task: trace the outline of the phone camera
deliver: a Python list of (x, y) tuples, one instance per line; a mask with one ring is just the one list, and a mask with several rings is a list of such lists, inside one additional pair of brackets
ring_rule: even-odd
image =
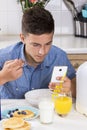
[(62, 71), (62, 69), (59, 69), (59, 71)]

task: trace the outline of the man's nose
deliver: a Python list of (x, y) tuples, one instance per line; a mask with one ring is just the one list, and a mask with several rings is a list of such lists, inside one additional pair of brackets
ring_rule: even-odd
[(41, 47), (39, 50), (39, 54), (40, 54), (44, 55), (45, 53), (45, 47)]

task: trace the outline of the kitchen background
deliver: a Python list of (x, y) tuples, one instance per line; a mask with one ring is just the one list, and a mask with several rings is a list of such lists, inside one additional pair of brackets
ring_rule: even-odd
[[(17, 0), (0, 0), (0, 29), (1, 27), (0, 35), (11, 34), (11, 35), (14, 34), (19, 34), (21, 30), (21, 22), (22, 12), (20, 4), (17, 3)], [(55, 30), (55, 34), (73, 34), (74, 32), (73, 24), (73, 20), (71, 12), (68, 10), (63, 1), (64, 0), (49, 0), (51, 1), (47, 4), (46, 8), (51, 11), (55, 20), (55, 24), (56, 26)], [(77, 8), (78, 8), (87, 1), (87, 0), (73, 0)]]
[[(85, 38), (79, 38), (74, 36), (74, 30), (73, 17), (71, 11), (69, 10), (68, 9), (64, 3), (63, 0), (49, 0), (51, 1), (47, 4), (46, 9), (48, 9), (52, 13), (55, 20), (55, 32), (54, 36), (53, 43), (54, 44), (63, 49), (67, 52), (70, 53), (87, 53), (87, 39)], [(1, 27), (0, 34), (0, 48), (1, 48), (16, 42), (20, 40), (19, 33), (20, 35), (21, 29), (21, 24), (22, 12), (21, 5), (17, 3), (17, 0), (0, 0), (0, 29)], [(82, 7), (86, 2), (87, 5), (87, 0), (73, 0), (78, 11), (80, 11)]]

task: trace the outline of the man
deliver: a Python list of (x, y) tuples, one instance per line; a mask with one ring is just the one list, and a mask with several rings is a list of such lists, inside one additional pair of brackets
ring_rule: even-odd
[[(67, 77), (64, 78), (64, 81), (62, 91), (70, 91), (70, 89), (71, 89), (74, 96), (75, 96), (75, 71), (71, 64), (70, 63), (65, 52), (55, 46), (52, 46), (52, 43), (54, 31), (54, 21), (52, 16), (49, 11), (45, 10), (44, 8), (38, 7), (34, 7), (27, 10), (25, 11), (22, 20), (22, 33), (20, 34), (21, 42), (18, 43), (4, 49), (1, 49), (0, 52), (0, 67), (2, 68), (4, 63), (7, 61), (12, 60), (12, 63), (15, 59), (19, 59), (23, 60), (24, 64), (23, 67), (21, 67), (23, 71), (22, 75), (18, 78), (14, 76), (13, 77), (10, 82), (10, 77), (4, 85), (0, 86), (0, 90), (1, 98), (24, 98), (24, 94), (28, 91), (35, 89), (48, 88), (54, 89), (57, 84), (58, 86), (58, 83), (50, 83), (51, 79), (52, 73), (54, 66), (62, 66), (67, 65), (68, 67)], [(15, 67), (14, 63), (13, 65), (13, 69)], [(21, 68), (19, 68), (15, 70), (19, 70)], [(15, 75), (15, 71), (14, 69), (14, 73)], [(57, 77), (58, 79), (61, 77)], [(13, 78), (13, 82), (12, 80)], [(72, 82), (72, 86), (71, 84)]]

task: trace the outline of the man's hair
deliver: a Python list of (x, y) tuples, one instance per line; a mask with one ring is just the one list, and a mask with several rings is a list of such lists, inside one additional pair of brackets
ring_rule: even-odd
[(54, 21), (53, 17), (50, 12), (42, 7), (36, 6), (34, 7), (33, 7), (25, 11), (23, 15), (22, 22), (22, 33), (26, 35), (27, 34), (29, 33), (39, 35), (46, 33), (49, 33), (54, 32)]

